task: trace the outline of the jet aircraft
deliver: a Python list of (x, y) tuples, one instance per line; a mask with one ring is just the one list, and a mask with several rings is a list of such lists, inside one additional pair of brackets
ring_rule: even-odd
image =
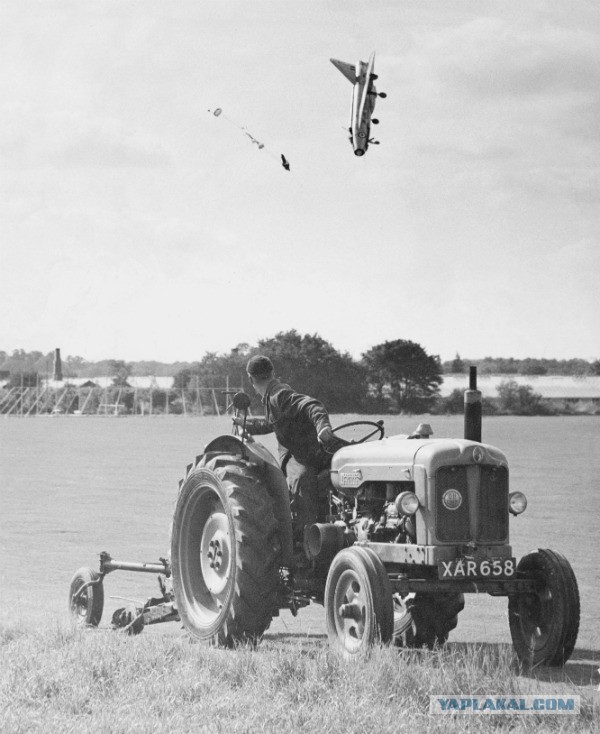
[(356, 156), (362, 156), (367, 151), (369, 143), (379, 144), (379, 142), (370, 138), (370, 123), (378, 124), (379, 120), (371, 117), (375, 106), (375, 99), (378, 96), (385, 99), (386, 93), (378, 93), (373, 82), (378, 78), (374, 71), (375, 51), (370, 55), (369, 62), (357, 61), (357, 66), (331, 58), (330, 60), (353, 85), (351, 120), (349, 130), (351, 143)]

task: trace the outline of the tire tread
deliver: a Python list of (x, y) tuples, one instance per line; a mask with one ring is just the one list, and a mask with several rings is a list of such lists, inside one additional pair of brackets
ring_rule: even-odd
[[(196, 473), (209, 473), (220, 488), (234, 522), (235, 566), (230, 597), (225, 611), (218, 622), (218, 629), (212, 636), (213, 641), (222, 646), (230, 647), (241, 642), (257, 642), (270, 624), (274, 613), (277, 609), (277, 590), (279, 582), (279, 559), (280, 547), (278, 535), (278, 525), (273, 513), (272, 502), (266, 487), (259, 481), (257, 470), (239, 457), (221, 455), (205, 461), (203, 456), (197, 457), (180, 490), (180, 495), (188, 482), (194, 481)], [(186, 618), (185, 611), (180, 609), (182, 620), (191, 632), (204, 639), (209, 636), (206, 630), (194, 628), (192, 623)]]

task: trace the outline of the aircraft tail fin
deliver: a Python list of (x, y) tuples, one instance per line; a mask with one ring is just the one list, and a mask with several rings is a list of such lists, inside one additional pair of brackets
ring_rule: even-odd
[(330, 61), (353, 85), (356, 81), (356, 69), (354, 65), (331, 58)]

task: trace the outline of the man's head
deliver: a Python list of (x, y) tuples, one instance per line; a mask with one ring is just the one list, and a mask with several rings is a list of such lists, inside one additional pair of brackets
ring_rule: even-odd
[(273, 377), (274, 369), (273, 363), (268, 357), (261, 355), (256, 355), (249, 360), (246, 368), (249, 379), (255, 390), (263, 396), (267, 385)]

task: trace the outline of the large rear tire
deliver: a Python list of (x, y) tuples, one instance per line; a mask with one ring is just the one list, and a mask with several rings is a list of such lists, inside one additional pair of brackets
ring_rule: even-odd
[(394, 626), (394, 616), (391, 586), (384, 565), (375, 553), (370, 549), (356, 546), (342, 550), (335, 556), (329, 570), (325, 591), (325, 604), (327, 631), (331, 645), (347, 659), (352, 659), (365, 652), (378, 642), (389, 643), (392, 638)]
[(101, 620), (104, 604), (104, 594), (102, 576), (88, 567), (82, 567), (76, 571), (71, 581), (68, 600), (69, 610), (76, 625), (80, 627), (97, 627)]
[(204, 466), (191, 467), (181, 487), (173, 519), (171, 550), (173, 586), (179, 614), (185, 627), (198, 638), (228, 647), (240, 642), (257, 642), (268, 627), (277, 608), (277, 593), (281, 547), (270, 495), (258, 479), (258, 474), (251, 464), (233, 456), (223, 456), (212, 460)]
[(523, 578), (534, 578), (537, 583), (536, 594), (509, 594), (509, 624), (513, 645), (520, 662), (529, 669), (540, 665), (561, 666), (568, 660), (574, 649), (579, 628), (580, 612), (580, 600), (576, 578), (569, 562), (561, 553), (547, 549), (540, 549), (523, 557), (517, 567), (517, 576)]
[(464, 595), (460, 593), (428, 594), (419, 592), (411, 599), (407, 600), (407, 607), (412, 616), (413, 626), (411, 633), (407, 635), (406, 642), (409, 646), (433, 648), (436, 644), (441, 645), (446, 643), (450, 632), (457, 626), (459, 613), (464, 609)]

